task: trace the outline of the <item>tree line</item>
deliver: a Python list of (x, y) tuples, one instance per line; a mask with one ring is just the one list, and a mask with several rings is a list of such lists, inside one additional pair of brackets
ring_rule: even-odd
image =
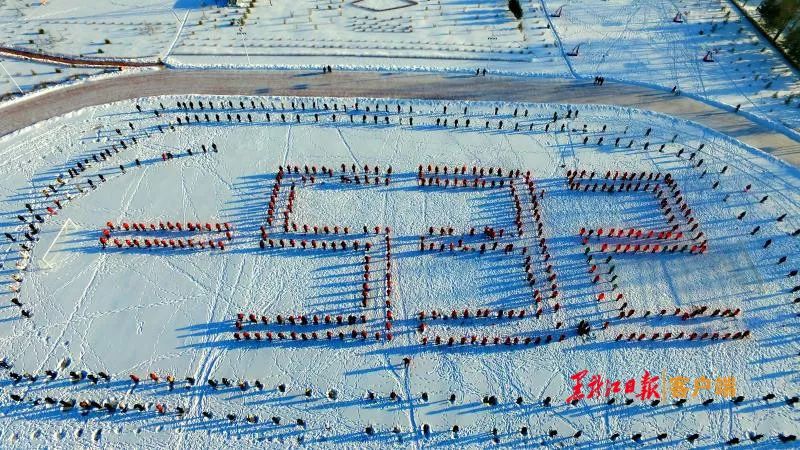
[(764, 27), (769, 31), (773, 33), (772, 39), (777, 43), (778, 39), (783, 35), (783, 44), (788, 54), (796, 60), (800, 60), (800, 0), (763, 0), (757, 9), (763, 21)]

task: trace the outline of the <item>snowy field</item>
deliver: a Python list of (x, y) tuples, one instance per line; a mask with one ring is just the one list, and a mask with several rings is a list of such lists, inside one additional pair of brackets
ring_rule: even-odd
[(64, 83), (68, 83), (85, 79), (93, 75), (104, 73), (104, 69), (82, 68), (77, 68), (13, 59), (0, 60), (0, 100), (1, 101), (11, 99), (39, 89)]
[[(335, 64), (339, 66), (393, 66), (462, 69), (474, 70), (478, 67), (490, 67), (494, 70), (529, 71), (551, 75), (568, 75), (568, 69), (540, 4), (531, 2), (525, 4), (523, 20), (515, 21), (504, 2), (494, 1), (467, 2), (448, 0), (370, 0), (354, 1), (332, 0), (302, 0), (295, 2), (257, 2), (250, 8), (211, 8), (200, 13), (193, 11), (170, 56), (170, 62), (177, 64), (222, 65), (308, 65)], [(237, 56), (229, 62), (214, 55)]]
[(176, 15), (181, 11), (173, 8), (176, 2), (161, 0), (95, 2), (86, 0), (63, 0), (42, 2), (26, 0), (2, 0), (0, 4), (0, 41), (5, 45), (37, 51), (75, 56), (87, 56), (153, 59), (170, 45), (179, 29), (182, 17)]
[[(589, 0), (585, 1), (545, 1), (549, 12), (554, 12), (562, 6), (561, 16), (551, 19), (566, 52), (579, 46), (578, 56), (568, 58), (575, 72), (585, 76), (603, 75), (610, 78), (662, 86), (733, 106), (740, 105), (743, 110), (774, 120), (796, 129), (800, 126), (799, 104), (796, 98), (800, 81), (798, 74), (757, 30), (728, 1), (710, 0), (681, 0), (677, 1), (647, 0), (642, 2)], [(709, 51), (713, 57), (713, 62), (702, 61)]]
[[(0, 346), (6, 365), (0, 377), (0, 439), (4, 448), (113, 446), (121, 448), (259, 446), (328, 448), (533, 447), (606, 448), (628, 446), (717, 448), (734, 438), (771, 449), (798, 432), (798, 392), (797, 287), (800, 181), (797, 170), (728, 138), (691, 124), (651, 113), (607, 107), (353, 99), (198, 97), (162, 97), (89, 108), (0, 139), (4, 298)], [(572, 404), (573, 376), (585, 370), (582, 395)]]

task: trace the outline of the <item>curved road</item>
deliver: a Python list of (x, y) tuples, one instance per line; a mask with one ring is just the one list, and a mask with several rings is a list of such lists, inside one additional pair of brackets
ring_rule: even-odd
[(697, 122), (772, 154), (800, 168), (800, 142), (739, 115), (693, 99), (645, 87), (609, 82), (600, 87), (581, 80), (553, 78), (549, 79), (502, 76), (475, 77), (471, 75), (346, 71), (329, 74), (305, 71), (198, 71), (159, 70), (143, 72), (136, 72), (65, 87), (0, 106), (0, 137), (46, 119), (64, 114), (84, 107), (147, 96), (196, 94), (203, 95), (267, 95), (436, 99), (616, 105), (650, 110)]
[(76, 67), (116, 67), (121, 69), (125, 67), (162, 67), (164, 63), (158, 62), (137, 61), (128, 59), (117, 59), (113, 58), (103, 59), (55, 55), (25, 50), (16, 48), (0, 46), (0, 56), (7, 56), (13, 58), (23, 59), (54, 64)]

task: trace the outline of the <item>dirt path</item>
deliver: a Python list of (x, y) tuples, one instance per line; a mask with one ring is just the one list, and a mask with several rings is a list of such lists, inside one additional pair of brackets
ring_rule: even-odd
[(49, 118), (85, 107), (144, 96), (197, 94), (240, 95), (267, 95), (407, 98), (616, 105), (650, 110), (697, 122), (772, 154), (800, 168), (800, 142), (739, 115), (696, 100), (645, 87), (607, 82), (602, 88), (585, 81), (566, 79), (521, 78), (506, 76), (475, 77), (470, 75), (345, 71), (328, 74), (306, 71), (192, 71), (163, 70), (126, 74), (67, 87), (0, 106), (0, 136)]
[(64, 65), (74, 67), (115, 67), (119, 68), (132, 67), (162, 67), (163, 63), (116, 59), (107, 59), (79, 58), (68, 56), (53, 55), (0, 46), (0, 56), (25, 59), (41, 62)]

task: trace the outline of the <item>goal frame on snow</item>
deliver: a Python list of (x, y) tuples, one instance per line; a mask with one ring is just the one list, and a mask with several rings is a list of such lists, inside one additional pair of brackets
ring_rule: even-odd
[(38, 265), (42, 268), (47, 270), (51, 270), (55, 268), (54, 261), (48, 261), (47, 258), (55, 244), (58, 242), (64, 232), (68, 230), (77, 230), (80, 228), (74, 222), (71, 218), (67, 218), (64, 223), (61, 227), (53, 240), (45, 252), (40, 259)]

